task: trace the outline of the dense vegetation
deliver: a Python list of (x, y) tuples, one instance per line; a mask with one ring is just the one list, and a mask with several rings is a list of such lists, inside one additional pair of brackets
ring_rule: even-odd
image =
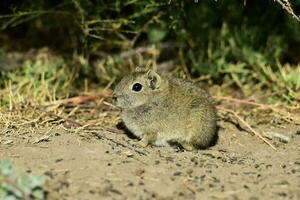
[[(0, 41), (2, 45), (0, 53), (3, 57), (11, 52), (27, 52), (33, 48), (49, 47), (59, 57), (47, 63), (25, 57), (20, 64), (24, 67), (18, 71), (2, 71), (0, 85), (5, 88), (10, 84), (21, 83), (22, 77), (27, 74), (33, 77), (29, 85), (36, 90), (41, 81), (51, 79), (48, 84), (54, 84), (56, 88), (54, 94), (60, 89), (76, 80), (77, 85), (82, 85), (83, 80), (87, 80), (90, 84), (99, 82), (103, 85), (138, 65), (152, 65), (158, 69), (166, 68), (179, 75), (189, 78), (205, 77), (213, 83), (238, 88), (244, 96), (248, 96), (255, 89), (266, 89), (275, 96), (287, 101), (300, 100), (299, 92), (300, 88), (300, 23), (283, 9), (281, 5), (271, 0), (234, 1), (192, 0), (179, 1), (173, 0), (166, 1), (152, 0), (117, 0), (111, 1), (99, 0), (29, 1), (9, 1), (5, 0), (0, 2)], [(290, 1), (296, 14), (300, 12), (300, 0)]]

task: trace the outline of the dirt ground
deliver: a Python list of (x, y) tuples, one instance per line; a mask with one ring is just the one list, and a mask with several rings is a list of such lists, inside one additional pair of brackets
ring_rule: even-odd
[(100, 129), (91, 131), (65, 129), (62, 125), (40, 127), (33, 124), (25, 124), (20, 127), (6, 126), (0, 128), (0, 159), (10, 157), (18, 171), (39, 174), (44, 174), (47, 178), (45, 189), (48, 193), (47, 199), (91, 200), (96, 199), (208, 199), (247, 199), (251, 200), (262, 199), (300, 199), (300, 126), (284, 123), (267, 122), (255, 125), (256, 129), (269, 135), (270, 141), (278, 150), (274, 150), (255, 136), (238, 128), (229, 122), (220, 121), (219, 140), (217, 144), (209, 149), (196, 152), (188, 152), (175, 148), (167, 147), (163, 148), (155, 147), (139, 148), (134, 146), (135, 140), (122, 133), (117, 133)]

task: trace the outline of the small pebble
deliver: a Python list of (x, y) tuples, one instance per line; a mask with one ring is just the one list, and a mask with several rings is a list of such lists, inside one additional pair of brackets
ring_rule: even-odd
[(188, 169), (187, 172), (187, 174), (191, 175), (193, 173), (193, 169)]
[(173, 157), (165, 157), (166, 161), (174, 162), (172, 161), (174, 161)]
[(56, 163), (63, 161), (63, 158), (59, 158), (55, 160), (55, 164)]
[(180, 171), (177, 171), (173, 173), (174, 176), (178, 176), (182, 174), (181, 173)]

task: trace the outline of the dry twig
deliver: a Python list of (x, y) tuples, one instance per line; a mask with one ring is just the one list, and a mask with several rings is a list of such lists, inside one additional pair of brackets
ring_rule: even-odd
[(100, 139), (104, 138), (105, 139), (115, 144), (124, 148), (126, 148), (135, 152), (141, 155), (145, 155), (144, 156), (148, 154), (144, 151), (138, 149), (130, 145), (125, 144), (120, 142), (108, 137), (103, 134), (98, 133), (100, 132), (90, 131), (91, 134), (92, 132), (92, 134)]
[(284, 120), (288, 119), (298, 124), (300, 124), (300, 116), (293, 114), (285, 110), (281, 109), (268, 105), (247, 100), (238, 99), (230, 97), (218, 96), (214, 96), (215, 99), (219, 100), (223, 100), (231, 102), (235, 102), (236, 103), (250, 105), (258, 107), (260, 109), (268, 109), (275, 113), (279, 114), (279, 116), (277, 116)]
[(100, 99), (106, 98), (110, 98), (112, 93), (112, 91), (108, 89), (106, 93), (92, 95), (84, 96), (79, 96), (66, 99), (59, 100), (43, 104), (46, 106), (61, 105), (70, 105), (74, 106), (90, 101), (94, 101)]
[(124, 132), (120, 130), (113, 127), (99, 126), (92, 125), (86, 124), (85, 125), (73, 120), (56, 115), (55, 113), (46, 111), (41, 109), (41, 111), (42, 111), (49, 115), (49, 116), (57, 118), (62, 119), (67, 122), (71, 124), (71, 126), (74, 126), (75, 128), (85, 130), (91, 133), (101, 139), (102, 138), (103, 138), (119, 146), (132, 150), (141, 155), (147, 155), (147, 153), (138, 149), (137, 149), (134, 147), (120, 142), (106, 136), (96, 131), (102, 130), (100, 131), (105, 131), (119, 134)]
[(196, 188), (195, 187), (190, 185), (187, 183), (187, 179), (183, 179), (182, 182), (183, 186), (187, 188), (188, 190), (194, 194), (196, 194)]
[(292, 17), (293, 17), (298, 21), (300, 21), (300, 17), (295, 14), (291, 6), (291, 5), (288, 0), (273, 0), (279, 3), (280, 5), (281, 3), (282, 8), (288, 12), (288, 13), (292, 15)]
[(230, 109), (225, 108), (218, 106), (217, 107), (218, 111), (219, 111), (232, 114), (233, 115), (244, 125), (259, 138), (262, 140), (275, 150), (277, 149), (268, 141), (258, 132), (251, 127), (247, 122), (240, 117), (237, 113)]

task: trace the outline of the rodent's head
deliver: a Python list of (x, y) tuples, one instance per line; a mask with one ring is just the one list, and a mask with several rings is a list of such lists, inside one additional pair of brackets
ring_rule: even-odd
[(161, 76), (155, 72), (151, 70), (146, 71), (142, 71), (138, 69), (133, 73), (126, 76), (118, 83), (114, 90), (112, 99), (114, 104), (122, 109), (130, 109), (145, 104), (158, 97), (165, 92), (168, 82), (167, 80), (163, 80)]

